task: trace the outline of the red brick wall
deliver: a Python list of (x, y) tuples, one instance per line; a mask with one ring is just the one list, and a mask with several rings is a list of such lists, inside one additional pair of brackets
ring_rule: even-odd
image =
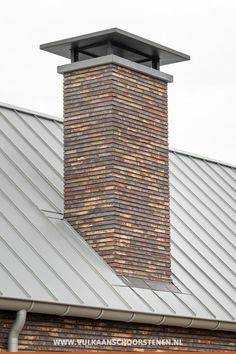
[[(103, 350), (132, 351), (137, 350), (144, 351), (168, 350), (175, 351), (236, 351), (236, 333), (230, 332), (212, 331), (196, 329), (186, 329), (175, 327), (169, 327), (128, 323), (95, 320), (44, 315), (34, 314), (28, 314), (26, 324), (19, 338), (19, 351), (76, 351)], [(75, 346), (53, 346), (53, 340), (58, 338), (69, 339), (97, 339), (112, 338), (116, 339), (120, 338), (129, 339), (148, 339), (181, 340), (182, 346), (177, 346), (164, 345), (158, 346), (118, 346), (114, 347), (104, 346), (87, 346), (86, 348)], [(15, 313), (7, 312), (0, 312), (0, 351), (7, 351), (7, 337), (11, 326), (15, 317)]]
[(71, 224), (119, 274), (134, 276), (140, 278), (170, 280), (170, 251), (168, 153), (167, 98), (167, 84), (161, 80), (112, 64), (72, 72), (64, 75), (64, 107), (65, 125), (64, 133), (65, 155), (65, 216)]

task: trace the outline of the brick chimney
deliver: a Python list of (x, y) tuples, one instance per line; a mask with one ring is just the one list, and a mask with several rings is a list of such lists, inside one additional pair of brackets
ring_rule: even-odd
[(168, 126), (167, 83), (172, 81), (173, 77), (158, 70), (163, 65), (188, 60), (189, 56), (118, 29), (111, 29), (42, 45), (41, 49), (71, 59), (71, 63), (57, 68), (64, 77), (64, 217), (105, 260), (120, 275), (152, 280), (170, 280), (171, 271), (170, 252), (169, 184), (168, 161)]

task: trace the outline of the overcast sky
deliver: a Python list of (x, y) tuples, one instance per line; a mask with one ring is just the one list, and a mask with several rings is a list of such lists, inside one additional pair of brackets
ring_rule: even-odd
[(58, 116), (63, 116), (62, 93), (62, 76), (56, 73), (57, 65), (67, 64), (68, 60), (39, 50), (39, 44), (113, 27), (120, 28), (190, 55), (192, 61), (161, 67), (162, 71), (174, 75), (174, 83), (169, 84), (169, 142), (172, 147), (236, 164), (236, 0), (116, 0), (0, 0), (0, 46), (1, 50), (0, 61), (0, 101)]

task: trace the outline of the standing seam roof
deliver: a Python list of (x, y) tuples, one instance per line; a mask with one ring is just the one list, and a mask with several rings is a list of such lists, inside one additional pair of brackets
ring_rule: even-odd
[(61, 120), (54, 117), (34, 113), (23, 109), (0, 104), (0, 193), (1, 197), (0, 212), (0, 298), (16, 299), (118, 310), (206, 319), (232, 322), (236, 321), (235, 291), (236, 279), (235, 275), (236, 265), (235, 257), (236, 233), (235, 217), (236, 213), (236, 168), (229, 165), (190, 155), (174, 150), (170, 151), (170, 187), (171, 205), (172, 275), (174, 283), (180, 292), (165, 291), (139, 288), (125, 284), (115, 273), (88, 245), (82, 238), (63, 218), (63, 132)]

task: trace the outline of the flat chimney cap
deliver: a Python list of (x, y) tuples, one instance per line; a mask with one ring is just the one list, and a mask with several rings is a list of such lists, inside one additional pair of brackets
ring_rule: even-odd
[(155, 60), (157, 61), (156, 68), (158, 69), (160, 65), (165, 65), (179, 62), (189, 60), (190, 56), (143, 38), (117, 28), (114, 28), (92, 33), (49, 43), (43, 44), (39, 48), (54, 54), (59, 55), (72, 60), (72, 62), (104, 56), (110, 54), (114, 54), (137, 63), (141, 63), (145, 65), (154, 67), (153, 64)]

